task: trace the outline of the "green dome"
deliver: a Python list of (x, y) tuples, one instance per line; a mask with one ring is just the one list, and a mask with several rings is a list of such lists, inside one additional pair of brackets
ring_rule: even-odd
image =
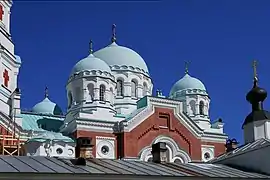
[(188, 74), (185, 75), (185, 76), (175, 83), (171, 89), (170, 94), (171, 97), (174, 93), (184, 90), (189, 89), (195, 90), (193, 89), (204, 91), (206, 91), (206, 89), (204, 85), (199, 79), (192, 77)]
[(32, 109), (33, 112), (43, 114), (58, 115), (62, 115), (62, 111), (60, 107), (56, 104), (49, 100), (47, 96), (44, 100), (36, 104)]
[(72, 74), (82, 72), (80, 71), (89, 70), (99, 70), (103, 72), (107, 72), (111, 73), (110, 67), (102, 60), (98, 58), (97, 58), (92, 54), (89, 55), (89, 56), (81, 60), (74, 66), (72, 70)]
[(101, 49), (94, 53), (95, 56), (105, 61), (111, 67), (115, 65), (120, 66), (125, 66), (129, 67), (138, 68), (144, 72), (149, 74), (148, 69), (148, 68), (145, 62), (141, 56), (139, 54), (132, 50), (126, 47), (120, 46), (113, 42), (112, 44), (102, 49)]

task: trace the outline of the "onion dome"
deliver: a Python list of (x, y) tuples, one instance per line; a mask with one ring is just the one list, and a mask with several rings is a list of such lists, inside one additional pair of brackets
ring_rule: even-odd
[(113, 30), (112, 43), (108, 46), (95, 52), (94, 56), (103, 60), (111, 67), (116, 66), (120, 67), (125, 67), (137, 69), (145, 73), (149, 74), (148, 68), (143, 58), (136, 52), (129, 48), (122, 46), (118, 45), (116, 42), (115, 25), (113, 25)]
[(176, 95), (176, 93), (180, 92), (184, 90), (198, 90), (198, 91), (206, 93), (206, 89), (204, 84), (198, 79), (189, 75), (188, 73), (187, 64), (186, 66), (185, 73), (184, 77), (177, 81), (172, 87), (170, 91), (170, 97), (172, 97)]
[(266, 98), (267, 96), (267, 92), (265, 89), (258, 87), (258, 79), (256, 71), (256, 61), (254, 61), (254, 81), (253, 88), (248, 92), (246, 96), (246, 100), (252, 105), (252, 111), (246, 118), (243, 124), (243, 126), (247, 124), (252, 122), (264, 120), (269, 119), (270, 121), (270, 113), (267, 111), (263, 109), (263, 102)]
[(61, 115), (63, 114), (61, 108), (55, 103), (50, 100), (48, 96), (48, 89), (46, 86), (45, 93), (45, 99), (44, 99), (40, 102), (35, 105), (32, 109), (33, 112), (41, 114), (56, 115)]
[(105, 72), (111, 73), (111, 70), (109, 66), (102, 60), (98, 58), (93, 55), (92, 42), (91, 40), (90, 43), (90, 55), (87, 57), (83, 59), (76, 63), (77, 64), (73, 67), (71, 75), (72, 74), (73, 74), (81, 72), (86, 70), (90, 71), (93, 70)]

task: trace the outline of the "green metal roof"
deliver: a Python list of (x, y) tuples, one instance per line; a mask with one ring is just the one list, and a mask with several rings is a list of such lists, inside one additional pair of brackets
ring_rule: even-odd
[(42, 131), (44, 131), (39, 124), (39, 121), (44, 121), (48, 120), (48, 123), (51, 125), (53, 125), (54, 122), (61, 121), (61, 123), (64, 119), (64, 117), (55, 116), (47, 115), (42, 115), (26, 112), (28, 113), (24, 113), (22, 112), (21, 116), (23, 120), (22, 121), (22, 128), (25, 130)]

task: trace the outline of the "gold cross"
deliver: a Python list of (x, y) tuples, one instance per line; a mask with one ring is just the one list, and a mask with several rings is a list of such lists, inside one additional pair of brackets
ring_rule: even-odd
[(253, 60), (253, 65), (252, 63), (253, 69), (253, 73), (255, 74), (253, 74), (255, 79), (257, 79), (257, 61), (255, 60)]
[(188, 68), (189, 62), (187, 61), (185, 61), (185, 74), (188, 74)]

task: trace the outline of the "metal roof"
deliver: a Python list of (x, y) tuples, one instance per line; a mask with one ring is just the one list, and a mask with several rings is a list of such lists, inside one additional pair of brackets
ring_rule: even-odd
[(228, 158), (229, 158), (240, 155), (240, 154), (244, 154), (249, 152), (252, 151), (264, 148), (270, 146), (270, 140), (263, 138), (262, 138), (255, 141), (245, 144), (241, 146), (240, 146), (234, 150), (227, 153), (225, 153), (221, 155), (210, 161), (211, 162), (219, 162)]
[(221, 178), (251, 178), (255, 179), (266, 178), (270, 178), (270, 177), (260, 174), (246, 172), (227, 166), (218, 164), (196, 163), (181, 164), (173, 163), (158, 163), (139, 161), (134, 161), (103, 159), (91, 159), (87, 160), (85, 166), (81, 165), (74, 165), (75, 159), (64, 159), (52, 157), (30, 156), (0, 156), (0, 175), (3, 173), (32, 173), (37, 174), (41, 173), (60, 174), (79, 174), (91, 176), (92, 175), (120, 175), (143, 176), (154, 176), (161, 177), (159, 176), (176, 177), (198, 177)]

